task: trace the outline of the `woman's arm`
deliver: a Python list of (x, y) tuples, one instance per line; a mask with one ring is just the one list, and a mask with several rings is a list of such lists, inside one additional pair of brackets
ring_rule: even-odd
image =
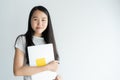
[(57, 61), (53, 61), (48, 64), (45, 66), (38, 67), (36, 66), (30, 66), (24, 65), (24, 54), (20, 49), (16, 48), (15, 51), (14, 63), (13, 67), (14, 65), (13, 69), (14, 67), (13, 71), (14, 69), (14, 75), (19, 76), (29, 76), (34, 74), (37, 73), (47, 70), (56, 71), (58, 67), (58, 62)]

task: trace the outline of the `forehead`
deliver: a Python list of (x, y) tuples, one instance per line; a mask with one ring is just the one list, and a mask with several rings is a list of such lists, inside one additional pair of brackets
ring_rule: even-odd
[(37, 10), (35, 12), (34, 10), (32, 17), (47, 17), (47, 16), (43, 11)]

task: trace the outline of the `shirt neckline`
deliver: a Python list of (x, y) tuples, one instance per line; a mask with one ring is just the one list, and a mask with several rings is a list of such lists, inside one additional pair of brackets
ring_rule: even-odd
[(43, 39), (43, 37), (33, 36), (33, 38), (39, 39)]

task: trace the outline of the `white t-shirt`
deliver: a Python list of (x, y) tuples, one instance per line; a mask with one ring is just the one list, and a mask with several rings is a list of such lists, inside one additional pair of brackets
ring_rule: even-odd
[[(25, 49), (25, 45), (26, 43), (25, 36), (22, 36), (18, 37), (18, 38), (15, 44), (15, 48), (16, 48), (20, 49), (26, 56)], [(40, 37), (33, 36), (33, 42), (36, 46), (37, 45), (45, 44), (44, 38)], [(29, 76), (24, 76), (24, 80), (31, 80), (31, 77)], [(25, 55), (24, 64), (27, 65), (26, 62), (26, 57)]]

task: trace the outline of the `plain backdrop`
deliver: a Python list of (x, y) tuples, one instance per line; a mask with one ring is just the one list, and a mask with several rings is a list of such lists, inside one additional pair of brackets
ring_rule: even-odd
[(13, 74), (13, 69), (14, 47), (14, 43), (17, 36), (26, 32), (27, 28), (28, 17), (29, 13), (33, 6), (40, 5), (42, 5), (46, 7), (50, 13), (53, 25), (54, 32), (58, 50), (60, 55), (60, 61), (59, 74), (62, 76), (63, 80), (120, 80), (120, 0), (0, 0), (0, 80), (23, 80), (22, 77), (15, 77)]

